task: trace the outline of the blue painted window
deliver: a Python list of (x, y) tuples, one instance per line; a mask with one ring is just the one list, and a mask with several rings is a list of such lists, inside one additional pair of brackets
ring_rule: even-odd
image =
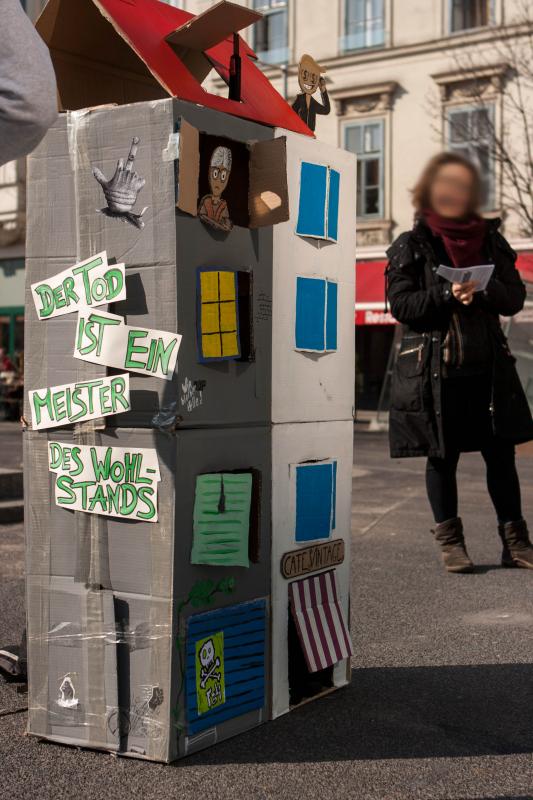
[[(263, 708), (265, 700), (266, 616), (266, 600), (260, 599), (194, 615), (189, 618), (187, 626), (186, 695), (187, 733), (191, 735), (253, 710)], [(199, 711), (197, 678), (198, 674), (198, 661), (197, 644), (211, 638), (215, 642), (223, 642), (223, 649), (217, 669), (223, 680), (223, 691), (214, 707), (206, 711)]]
[(295, 336), (297, 349), (319, 352), (333, 351), (337, 349), (337, 308), (338, 286), (336, 282), (321, 278), (315, 278), (297, 277), (296, 298), (296, 313)]
[(327, 166), (302, 161), (300, 183), (299, 210), (296, 232), (300, 235), (336, 241), (338, 234), (338, 217), (340, 178), (339, 172)]
[(336, 460), (326, 462), (318, 462), (300, 464), (296, 466), (296, 513), (295, 538), (297, 542), (303, 542), (329, 538), (332, 530), (336, 528), (336, 486), (337, 464)]

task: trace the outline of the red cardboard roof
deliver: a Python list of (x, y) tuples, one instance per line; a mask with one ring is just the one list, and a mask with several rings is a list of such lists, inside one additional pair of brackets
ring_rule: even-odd
[[(254, 53), (240, 37), (240, 48), (242, 61), (241, 84), (241, 103), (207, 92), (185, 65), (166, 38), (171, 33), (192, 19), (194, 15), (157, 0), (76, 0), (78, 11), (82, 11), (81, 6), (94, 5), (120, 36), (144, 63), (159, 84), (169, 95), (210, 108), (274, 127), (279, 127), (312, 136), (311, 131), (276, 90), (253, 61)], [(77, 41), (86, 54), (90, 31), (73, 29), (70, 15), (73, 10), (72, 0), (50, 0), (37, 23), (38, 29), (51, 48), (54, 58), (54, 45), (61, 54), (67, 53), (77, 56)], [(228, 37), (204, 53), (223, 79), (228, 80), (230, 60), (233, 50), (232, 38)], [(101, 63), (105, 61), (106, 53), (95, 40), (92, 50), (94, 60)]]

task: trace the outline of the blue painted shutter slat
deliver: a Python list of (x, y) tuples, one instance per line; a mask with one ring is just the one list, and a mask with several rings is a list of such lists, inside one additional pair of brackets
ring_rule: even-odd
[(325, 350), (337, 350), (337, 315), (338, 293), (338, 283), (327, 281), (327, 303), (326, 326), (326, 339)]
[(329, 173), (328, 211), (328, 216), (327, 214), (328, 223), (327, 238), (337, 241), (338, 235), (338, 214), (339, 202), (340, 176), (339, 172), (330, 168)]

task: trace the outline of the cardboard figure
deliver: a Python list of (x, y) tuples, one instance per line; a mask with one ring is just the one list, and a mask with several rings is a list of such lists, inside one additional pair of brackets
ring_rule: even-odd
[(93, 175), (101, 186), (108, 205), (99, 211), (107, 216), (120, 218), (140, 229), (144, 228), (143, 216), (148, 207), (144, 207), (140, 213), (134, 213), (133, 209), (139, 193), (145, 184), (145, 179), (139, 176), (134, 169), (134, 162), (140, 138), (134, 136), (125, 166), (123, 157), (118, 160), (116, 169), (112, 178), (108, 180), (98, 167), (93, 167)]
[[(307, 125), (311, 131), (315, 131), (317, 114), (326, 115), (330, 114), (330, 103), (325, 81), (321, 74), (326, 72), (325, 68), (321, 66), (308, 54), (303, 54), (299, 63), (298, 80), (302, 93), (297, 95), (292, 107), (300, 117)], [(318, 102), (313, 96), (319, 87), (322, 103)]]
[(198, 213), (203, 222), (218, 230), (229, 231), (234, 227), (230, 217), (227, 203), (221, 196), (227, 186), (232, 166), (232, 157), (230, 148), (219, 146), (214, 149), (211, 157), (208, 176), (211, 193), (204, 196), (200, 203)]

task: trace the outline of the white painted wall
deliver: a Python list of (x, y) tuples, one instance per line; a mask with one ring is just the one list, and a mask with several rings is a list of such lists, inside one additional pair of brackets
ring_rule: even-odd
[[(273, 227), (272, 420), (276, 423), (284, 422), (352, 419), (354, 386), (353, 368), (354, 362), (354, 280), (353, 257), (355, 250), (355, 157), (350, 153), (309, 137), (278, 130), (275, 135), (287, 135), (287, 176), (289, 193), (290, 219)], [(296, 279), (298, 275), (329, 278), (338, 282), (337, 351), (320, 354), (305, 353), (295, 349)], [(308, 161), (332, 167), (340, 172), (340, 190), (338, 239), (336, 243), (300, 237), (295, 231), (298, 217), (301, 161)]]
[[(288, 659), (288, 603), (289, 581), (282, 576), (280, 569), (280, 560), (285, 553), (299, 547), (295, 542), (295, 489), (294, 472), (289, 466), (306, 460), (319, 459), (337, 459), (337, 477), (336, 526), (331, 539), (343, 538), (345, 542), (345, 561), (335, 568), (340, 605), (347, 620), (349, 609), (349, 585), (353, 426), (352, 420), (347, 421), (300, 424), (274, 425), (272, 433), (272, 605), (271, 610), (272, 648), (272, 716), (276, 718), (289, 710)], [(333, 676), (334, 686), (339, 687), (347, 683), (346, 659), (334, 666)]]

